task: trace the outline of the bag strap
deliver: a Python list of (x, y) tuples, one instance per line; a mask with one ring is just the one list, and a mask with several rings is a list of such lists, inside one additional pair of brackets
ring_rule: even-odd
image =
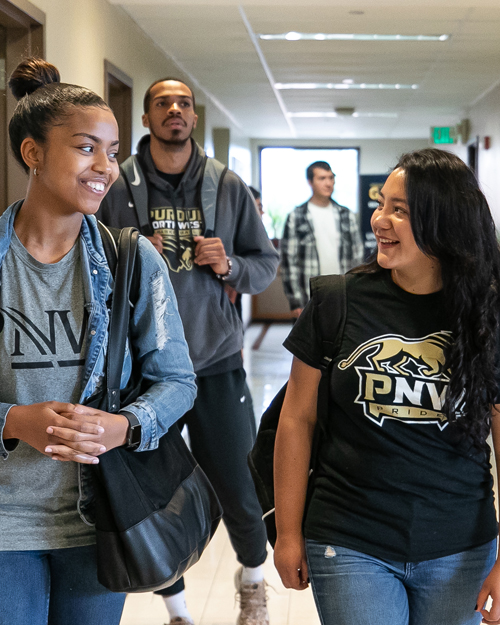
[(107, 226), (100, 221), (97, 222), (108, 266), (113, 277), (115, 276), (118, 252), (118, 247), (117, 247), (120, 234), (120, 229)]
[(132, 284), (137, 278), (134, 268), (136, 264), (136, 259), (139, 233), (137, 229), (130, 227), (122, 229), (119, 233), (118, 240), (116, 240), (116, 229), (109, 229), (98, 223), (108, 264), (114, 276), (114, 285), (112, 302), (110, 314), (110, 327), (108, 335), (108, 346), (106, 376), (108, 412), (117, 412), (120, 407), (120, 384), (128, 332), (131, 306), (130, 299)]
[(316, 301), (316, 317), (322, 342), (323, 357), (322, 362), (322, 370), (326, 369), (340, 348), (344, 329), (347, 311), (346, 285), (351, 276), (344, 275), (325, 275), (312, 278), (310, 282), (311, 297)]
[(223, 180), (228, 168), (215, 159), (205, 156), (204, 170), (203, 174), (201, 190), (201, 203), (205, 224), (205, 237), (213, 236), (215, 229), (215, 224), (216, 212), (219, 199), (219, 195)]
[(131, 156), (122, 163), (120, 170), (125, 181), (137, 215), (140, 229), (142, 233), (150, 234), (151, 229), (149, 217), (149, 202), (148, 198), (149, 194), (147, 181), (141, 161), (140, 157), (136, 154)]
[[(311, 296), (316, 302), (317, 321), (322, 341), (323, 354), (321, 368), (321, 377), (318, 388), (317, 411), (317, 422), (314, 432), (311, 453), (310, 467), (313, 472), (316, 467), (320, 442), (329, 414), (330, 392), (330, 381), (333, 364), (333, 359), (338, 352), (340, 348), (346, 320), (347, 308), (346, 283), (350, 276), (340, 275), (326, 275), (312, 278), (310, 282)], [(309, 480), (307, 500), (312, 496), (313, 482)]]

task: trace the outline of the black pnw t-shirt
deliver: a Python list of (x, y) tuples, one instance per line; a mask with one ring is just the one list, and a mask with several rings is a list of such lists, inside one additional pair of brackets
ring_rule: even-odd
[[(386, 270), (375, 274), (359, 274), (352, 276), (347, 285), (347, 316), (339, 354), (335, 357), (331, 382), (331, 408), (325, 436), (318, 453), (318, 471), (305, 522), (305, 536), (310, 539), (354, 549), (380, 558), (409, 562), (416, 562), (454, 554), (495, 539), (497, 527), (492, 488), (491, 467), (487, 458), (457, 443), (456, 431), (442, 412), (449, 375), (442, 350), (452, 338), (444, 308), (442, 292), (426, 295), (412, 295), (396, 286)], [(315, 302), (311, 300), (284, 343), (285, 347), (306, 364), (319, 369), (322, 354), (321, 341), (315, 321)]]

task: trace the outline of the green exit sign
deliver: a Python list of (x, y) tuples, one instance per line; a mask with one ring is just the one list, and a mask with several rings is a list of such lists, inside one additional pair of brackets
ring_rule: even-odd
[(434, 144), (452, 144), (456, 142), (456, 131), (455, 127), (431, 127), (431, 137)]

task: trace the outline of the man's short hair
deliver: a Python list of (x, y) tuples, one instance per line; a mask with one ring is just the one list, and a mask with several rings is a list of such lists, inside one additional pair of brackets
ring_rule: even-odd
[(308, 166), (306, 173), (307, 181), (312, 182), (314, 177), (314, 169), (318, 169), (317, 168), (332, 172), (335, 178), (335, 175), (331, 169), (331, 167), (328, 162), (322, 161), (317, 161)]
[(144, 113), (148, 114), (150, 105), (151, 95), (151, 91), (154, 86), (160, 83), (165, 82), (173, 81), (181, 83), (185, 85), (191, 91), (191, 95), (193, 103), (193, 109), (196, 110), (195, 98), (194, 94), (190, 86), (184, 81), (176, 77), (166, 77), (155, 81), (150, 85), (145, 94), (143, 102)]

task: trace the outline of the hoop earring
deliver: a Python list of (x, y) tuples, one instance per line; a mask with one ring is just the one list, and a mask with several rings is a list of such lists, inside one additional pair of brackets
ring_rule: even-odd
[(35, 175), (33, 176), (38, 176), (37, 169), (38, 168), (34, 168), (33, 174)]

